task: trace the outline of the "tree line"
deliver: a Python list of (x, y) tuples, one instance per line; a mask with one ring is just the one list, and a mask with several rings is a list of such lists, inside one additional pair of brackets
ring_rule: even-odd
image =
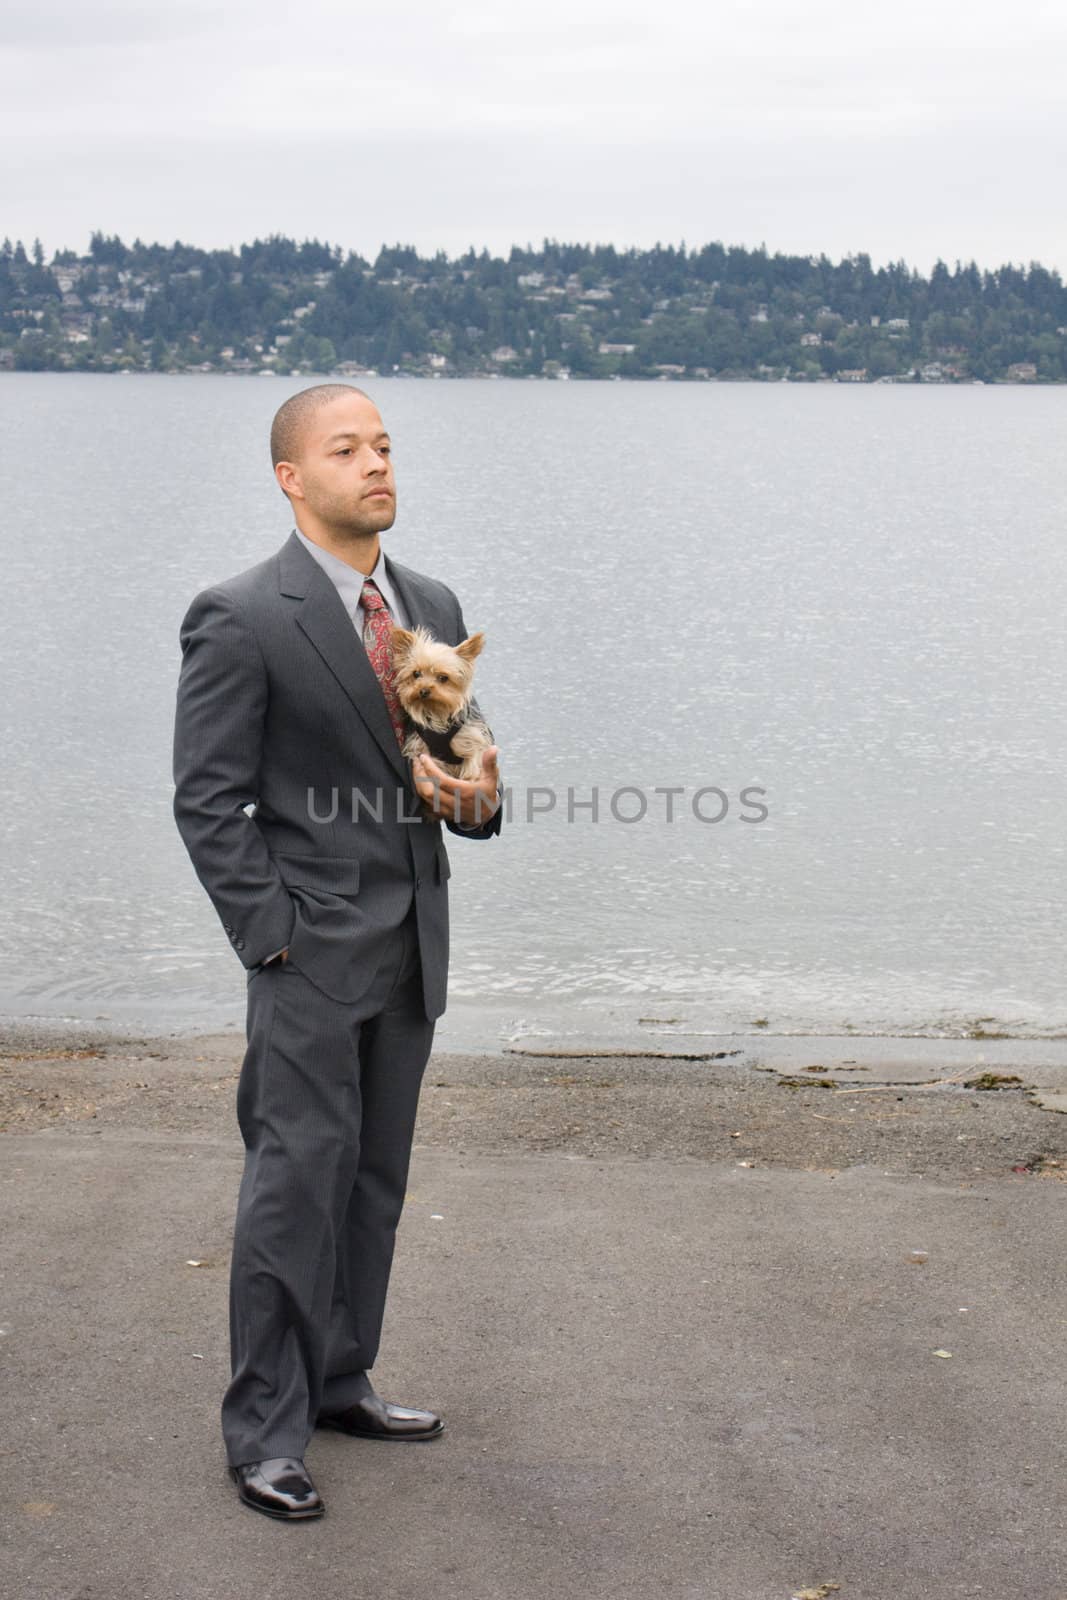
[(358, 372), (539, 377), (974, 382), (1067, 382), (1067, 290), (1058, 273), (1035, 263), (988, 268), (938, 261), (928, 276), (900, 261), (875, 269), (866, 253), (832, 259), (768, 252), (765, 247), (660, 245), (643, 250), (546, 241), (498, 256), (471, 247), (463, 256), (423, 255), (409, 245), (384, 246), (373, 260), (320, 241), (273, 236), (228, 250), (145, 243), (94, 232), (85, 255), (63, 249), (47, 261), (39, 240), (0, 245), (0, 366), (18, 370)]

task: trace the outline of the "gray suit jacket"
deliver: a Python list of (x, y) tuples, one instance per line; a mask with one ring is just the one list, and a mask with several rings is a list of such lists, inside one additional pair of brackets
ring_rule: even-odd
[[(407, 761), (400, 754), (380, 685), (333, 584), (293, 532), (276, 556), (196, 596), (183, 622), (174, 747), (175, 817), (194, 866), (243, 965), (250, 969), (287, 944), (290, 959), (330, 1000), (356, 1002), (375, 974), (383, 932), (399, 924), (415, 897), (427, 1018), (434, 1019), (445, 1010), (448, 960), (448, 861), (439, 821), (423, 819)], [(460, 605), (449, 587), (385, 557), (387, 570), (412, 620), (453, 645), (467, 636)], [(488, 838), (500, 832), (501, 809), (474, 831), (445, 825), (465, 837)]]

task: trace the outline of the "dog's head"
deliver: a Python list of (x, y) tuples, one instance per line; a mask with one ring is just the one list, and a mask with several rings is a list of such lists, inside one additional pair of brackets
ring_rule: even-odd
[(462, 715), (471, 698), (474, 662), (484, 645), (484, 634), (478, 631), (454, 647), (433, 639), (428, 630), (420, 626), (413, 630), (394, 627), (391, 636), (397, 694), (402, 706), (416, 724), (443, 729)]

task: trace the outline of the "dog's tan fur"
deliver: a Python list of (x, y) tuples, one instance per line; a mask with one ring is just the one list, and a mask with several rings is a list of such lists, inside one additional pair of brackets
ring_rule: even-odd
[(437, 761), (444, 771), (465, 780), (475, 780), (481, 775), (481, 752), (492, 743), (488, 727), (477, 715), (470, 717), (474, 661), (484, 648), (484, 633), (478, 631), (454, 647), (436, 640), (421, 626), (411, 630), (394, 626), (391, 636), (397, 695), (413, 726), (402, 748), (406, 757), (429, 753), (419, 731), (420, 726), (443, 734), (456, 720), (465, 719), (451, 740), (455, 761)]

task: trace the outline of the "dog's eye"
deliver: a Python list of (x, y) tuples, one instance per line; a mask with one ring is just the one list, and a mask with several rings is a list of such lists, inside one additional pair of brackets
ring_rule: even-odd
[(412, 677), (415, 679), (421, 677), (421, 669), (415, 669), (412, 674)]
[(449, 680), (447, 674), (439, 673), (437, 676), (439, 682), (443, 683), (447, 683)]

